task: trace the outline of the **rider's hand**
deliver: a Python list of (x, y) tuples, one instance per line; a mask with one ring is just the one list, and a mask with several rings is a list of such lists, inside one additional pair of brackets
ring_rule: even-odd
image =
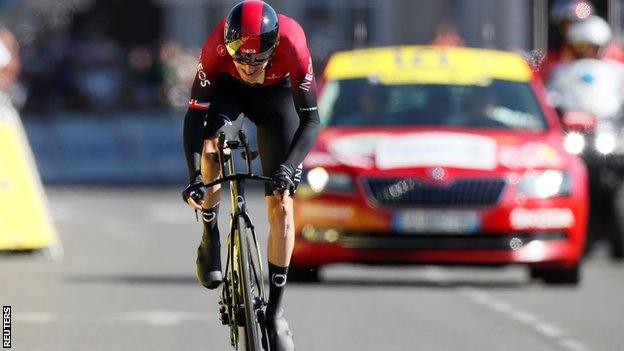
[(206, 192), (206, 188), (202, 182), (200, 176), (191, 181), (187, 187), (182, 191), (182, 195), (183, 201), (189, 205), (192, 208), (196, 210), (201, 210), (204, 196)]
[(273, 192), (277, 197), (281, 197), (285, 191), (288, 191), (289, 196), (293, 197), (295, 190), (295, 185), (293, 181), (294, 170), (290, 167), (282, 163), (275, 172), (272, 177), (273, 178), (272, 183)]

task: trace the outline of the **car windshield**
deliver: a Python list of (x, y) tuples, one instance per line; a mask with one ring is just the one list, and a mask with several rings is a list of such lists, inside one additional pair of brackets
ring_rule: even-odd
[(319, 113), (324, 124), (332, 126), (402, 126), (406, 125), (433, 126), (487, 127), (539, 131), (546, 129), (546, 122), (529, 83), (503, 80), (488, 80), (476, 85), (432, 84), (416, 84), (384, 85), (374, 79), (359, 78), (328, 81), (319, 100)]

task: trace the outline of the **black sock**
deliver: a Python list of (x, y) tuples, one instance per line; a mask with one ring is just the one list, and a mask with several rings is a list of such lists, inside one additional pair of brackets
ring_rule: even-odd
[(219, 233), (218, 227), (218, 223), (219, 203), (218, 203), (209, 209), (202, 209), (201, 214), (202, 218), (202, 222), (206, 230), (210, 233)]
[(201, 213), (204, 230), (202, 236), (202, 244), (204, 248), (213, 259), (211, 260), (212, 264), (211, 267), (208, 267), (210, 271), (214, 271), (221, 270), (220, 249), (220, 236), (218, 226), (218, 219), (219, 205), (218, 203), (209, 209), (202, 209)]
[(277, 266), (269, 262), (268, 264), (269, 268), (269, 280), (270, 282), (269, 299), (266, 311), (266, 315), (268, 319), (272, 319), (280, 309), (285, 285), (286, 285), (287, 279), (288, 266), (285, 267)]

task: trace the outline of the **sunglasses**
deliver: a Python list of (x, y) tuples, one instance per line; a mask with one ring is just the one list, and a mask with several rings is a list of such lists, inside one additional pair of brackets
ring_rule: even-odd
[(274, 51), (274, 47), (261, 53), (253, 54), (244, 54), (239, 52), (233, 47), (227, 46), (228, 51), (235, 62), (236, 61), (238, 63), (253, 66), (258, 66), (262, 65), (268, 61), (272, 56)]

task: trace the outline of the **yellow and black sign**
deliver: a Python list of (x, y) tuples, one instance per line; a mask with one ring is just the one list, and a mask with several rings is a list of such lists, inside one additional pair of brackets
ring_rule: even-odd
[(30, 147), (21, 122), (15, 111), (10, 105), (0, 104), (0, 250), (25, 250), (50, 248), (59, 255), (60, 245), (55, 228), (48, 211), (46, 198)]

